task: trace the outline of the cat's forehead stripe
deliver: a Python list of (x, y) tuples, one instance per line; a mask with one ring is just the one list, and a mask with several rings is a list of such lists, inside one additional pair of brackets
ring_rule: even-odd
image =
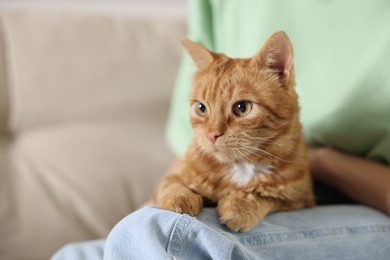
[(235, 68), (235, 61), (231, 59), (219, 59), (221, 60), (217, 60), (213, 68), (212, 67), (213, 73), (214, 75), (219, 78), (225, 75), (233, 69)]
[[(210, 85), (205, 86), (202, 92), (202, 98), (210, 102), (215, 103), (224, 100), (232, 98), (233, 94), (232, 88), (232, 84), (223, 84), (224, 82), (222, 82), (230, 79), (225, 77), (235, 68), (235, 64), (233, 60), (229, 59), (225, 61), (217, 63), (213, 70), (213, 77), (212, 81)], [(217, 98), (222, 99), (222, 100), (217, 100)]]
[(212, 82), (206, 82), (205, 86), (204, 86), (202, 91), (201, 96), (204, 100), (209, 102), (210, 103), (215, 103), (218, 93), (219, 90), (218, 89), (220, 85), (221, 78), (219, 77), (215, 77), (210, 81)]

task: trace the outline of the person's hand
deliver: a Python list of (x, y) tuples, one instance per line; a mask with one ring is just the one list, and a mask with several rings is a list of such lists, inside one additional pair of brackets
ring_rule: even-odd
[(314, 179), (325, 184), (332, 185), (332, 180), (335, 176), (334, 175), (337, 170), (335, 172), (334, 166), (337, 161), (340, 157), (340, 153), (330, 148), (326, 148), (320, 147), (321, 148), (310, 147), (308, 151), (309, 151), (309, 160), (310, 170)]
[(351, 155), (328, 148), (309, 148), (309, 155), (310, 170), (314, 179), (325, 184), (335, 188), (357, 201), (376, 208), (390, 215), (390, 167), (369, 160), (364, 158)]

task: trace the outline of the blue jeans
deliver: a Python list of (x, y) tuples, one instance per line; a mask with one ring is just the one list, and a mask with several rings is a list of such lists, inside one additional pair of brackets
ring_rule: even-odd
[(104, 259), (119, 259), (355, 259), (390, 259), (390, 217), (368, 207), (352, 205), (354, 206), (322, 206), (310, 209), (271, 214), (252, 231), (245, 233), (233, 233), (219, 223), (215, 208), (205, 208), (197, 218), (161, 210), (151, 207), (144, 208), (129, 215), (116, 225), (109, 235), (106, 241), (102, 240), (64, 246), (53, 258), (54, 260), (71, 259)]

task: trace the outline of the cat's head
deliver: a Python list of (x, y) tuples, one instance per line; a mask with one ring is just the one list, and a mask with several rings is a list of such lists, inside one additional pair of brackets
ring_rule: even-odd
[(292, 120), (298, 120), (298, 110), (297, 97), (294, 87), (293, 49), (287, 35), (283, 32), (277, 32), (270, 37), (258, 53), (254, 57), (246, 59), (232, 59), (224, 55), (211, 52), (201, 45), (186, 39), (182, 41), (196, 65), (198, 70), (194, 78), (193, 88), (190, 96), (191, 110), (191, 123), (194, 130), (194, 139), (204, 153), (212, 154), (222, 162), (247, 161), (256, 156), (260, 146), (281, 134), (288, 128)]

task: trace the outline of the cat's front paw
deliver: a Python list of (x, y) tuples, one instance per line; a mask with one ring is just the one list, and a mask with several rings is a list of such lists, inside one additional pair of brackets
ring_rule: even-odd
[(237, 232), (246, 232), (252, 229), (265, 217), (266, 213), (259, 212), (256, 202), (238, 198), (227, 197), (222, 200), (218, 202), (217, 212), (221, 223), (226, 225), (230, 230)]
[(168, 195), (164, 198), (158, 203), (160, 208), (163, 209), (172, 211), (183, 214), (187, 214), (193, 216), (195, 216), (199, 214), (202, 208), (203, 204), (203, 200), (201, 196), (190, 191), (184, 192), (176, 192), (173, 194)]

